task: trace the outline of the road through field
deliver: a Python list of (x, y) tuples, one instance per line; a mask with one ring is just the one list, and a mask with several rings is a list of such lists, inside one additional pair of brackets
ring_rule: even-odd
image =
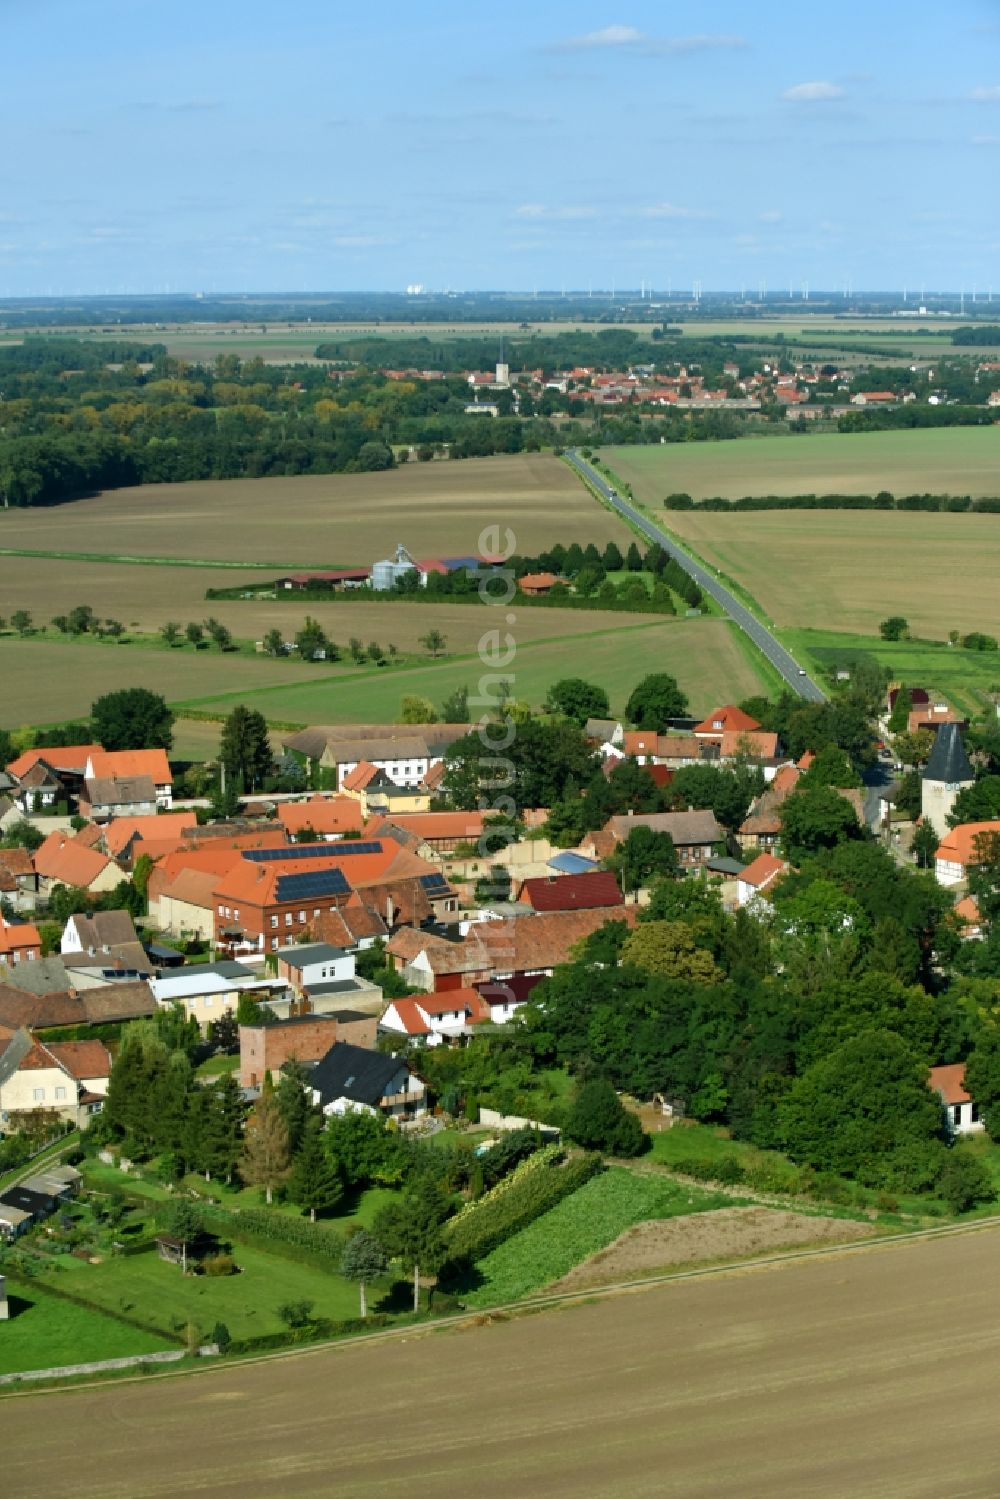
[(617, 512), (636, 525), (649, 540), (666, 548), (698, 585), (715, 600), (761, 652), (795, 694), (811, 702), (825, 702), (826, 695), (798, 664), (772, 633), (722, 584), (714, 573), (697, 562), (684, 552), (666, 532), (652, 522), (636, 508), (620, 497), (596, 469), (574, 450), (569, 450), (566, 455), (570, 464), (588, 481)]
[(432, 1493), (446, 1499), (576, 1499), (846, 1499), (992, 1499), (1000, 1490), (1000, 1439), (995, 1392), (1000, 1374), (1000, 1332), (994, 1310), (1000, 1290), (1000, 1227), (853, 1251), (673, 1282), (529, 1317), (385, 1342), (354, 1345), (188, 1377), (30, 1396), (0, 1405), (6, 1499), (43, 1493), (50, 1499), (162, 1499), (179, 1496), (393, 1499)]

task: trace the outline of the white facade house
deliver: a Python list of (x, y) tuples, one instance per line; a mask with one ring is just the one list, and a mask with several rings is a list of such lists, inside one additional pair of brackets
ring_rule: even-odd
[(976, 1102), (964, 1087), (965, 1064), (960, 1063), (939, 1066), (929, 1069), (928, 1085), (940, 1098), (948, 1131), (955, 1136), (982, 1132), (985, 1126)]

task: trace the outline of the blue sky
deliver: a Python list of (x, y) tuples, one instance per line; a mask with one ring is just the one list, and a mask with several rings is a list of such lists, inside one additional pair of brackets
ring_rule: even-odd
[(811, 8), (612, 0), (478, 5), (440, 0), (347, 7), (338, 0), (302, 0), (288, 6), (254, 0), (0, 0), (5, 82), (0, 97), (0, 295), (179, 290), (297, 290), (514, 287), (690, 286), (795, 285), (870, 288), (1000, 284), (1000, 0), (955, 0), (946, 8), (883, 0)]

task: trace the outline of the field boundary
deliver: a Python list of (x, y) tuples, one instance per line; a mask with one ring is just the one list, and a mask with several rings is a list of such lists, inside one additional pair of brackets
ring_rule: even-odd
[[(1000, 1228), (1000, 1213), (987, 1218), (877, 1235), (871, 1238), (789, 1250), (674, 1269), (617, 1282), (546, 1295), (537, 1295), (482, 1310), (467, 1310), (437, 1319), (406, 1323), (369, 1332), (357, 1332), (316, 1343), (259, 1354), (230, 1357), (201, 1367), (195, 1366), (144, 1376), (126, 1375), (121, 1382), (132, 1382), (138, 1378), (169, 1379), (292, 1358), (306, 1357), (358, 1344), (369, 1344), (441, 1332), (469, 1330), (515, 1317), (594, 1302), (670, 1284), (783, 1266), (795, 1262), (868, 1252), (929, 1240)], [(0, 1401), (42, 1395), (61, 1388), (85, 1390), (102, 1386), (83, 1382), (37, 1390), (17, 1390), (0, 1394)]]

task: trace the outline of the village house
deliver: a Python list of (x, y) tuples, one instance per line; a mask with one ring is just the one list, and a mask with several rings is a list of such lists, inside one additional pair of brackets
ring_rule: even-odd
[(996, 850), (1000, 853), (1000, 820), (961, 824), (948, 830), (935, 852), (935, 875), (938, 882), (945, 886), (955, 885), (967, 879), (970, 871), (986, 862)]
[(0, 961), (12, 966), (39, 959), (41, 955), (41, 937), (36, 927), (26, 922), (10, 921), (0, 913)]
[(77, 1128), (86, 1128), (91, 1118), (103, 1105), (111, 1070), (111, 1057), (103, 1043), (96, 1040), (43, 1043), (22, 1027), (8, 1043), (0, 1058), (0, 1127), (5, 1132), (16, 1132), (25, 1116), (41, 1111), (56, 1115)]
[(958, 1063), (931, 1067), (928, 1077), (928, 1087), (940, 1097), (948, 1131), (953, 1135), (979, 1133), (985, 1128), (978, 1105), (965, 1088), (965, 1063)]
[(522, 881), (515, 898), (537, 912), (564, 911), (618, 907), (624, 905), (624, 899), (614, 872), (596, 869), (588, 872), (528, 878)]
[[(30, 794), (33, 789), (44, 789), (46, 794), (42, 798), (42, 811), (61, 800), (69, 800), (77, 795), (82, 785), (88, 759), (92, 753), (102, 751), (100, 744), (84, 744), (71, 746), (37, 748), (26, 751), (7, 765), (6, 770), (14, 785), (15, 799), (23, 812), (33, 810), (30, 804)], [(32, 776), (33, 770), (40, 764), (44, 768), (41, 776)]]
[(433, 1047), (450, 1042), (454, 1043), (468, 1036), (470, 1027), (492, 1021), (491, 1007), (478, 990), (468, 987), (436, 993), (398, 999), (388, 1005), (379, 1022), (379, 1033), (404, 1035), (409, 1041)]
[(95, 777), (86, 779), (79, 800), (80, 815), (96, 822), (105, 822), (120, 816), (154, 816), (159, 806), (157, 788), (149, 775), (131, 777)]
[(52, 832), (35, 852), (34, 863), (42, 894), (48, 895), (55, 886), (60, 884), (79, 889), (91, 894), (101, 894), (113, 891), (125, 877), (121, 868), (109, 857), (66, 833), (57, 830)]
[(375, 1049), (378, 1022), (376, 1016), (342, 1008), (323, 1016), (309, 1012), (259, 1026), (240, 1026), (240, 1084), (245, 1089), (259, 1088), (268, 1072), (275, 1081), (282, 1067), (292, 1061), (306, 1065), (319, 1061), (336, 1041), (350, 1041), (355, 1049)]
[(300, 945), (281, 947), (274, 954), (277, 976), (292, 986), (298, 994), (311, 989), (314, 985), (353, 979), (355, 975), (355, 957), (353, 953), (325, 942), (314, 942)]
[(752, 909), (761, 905), (769, 906), (773, 888), (790, 867), (786, 861), (766, 852), (762, 852), (738, 874), (736, 883), (738, 907)]
[(260, 1002), (266, 1002), (275, 994), (280, 995), (286, 987), (283, 981), (267, 977), (258, 977), (238, 963), (225, 961), (214, 964), (191, 964), (150, 979), (149, 986), (159, 1007), (167, 1010), (179, 1004), (188, 1019), (194, 1019), (206, 1035), (212, 1022), (227, 1014), (235, 1014), (241, 996), (247, 994)]
[(33, 912), (37, 903), (39, 880), (31, 855), (28, 850), (22, 847), (0, 848), (0, 899), (4, 899), (16, 913)]
[(312, 1069), (307, 1084), (313, 1102), (326, 1115), (342, 1115), (352, 1112), (362, 1112), (402, 1120), (418, 1117), (426, 1112), (426, 1090), (422, 1081), (412, 1073), (403, 1058), (361, 1048), (339, 1040)]
[(84, 781), (149, 779), (154, 785), (156, 806), (163, 810), (169, 810), (172, 803), (173, 778), (165, 751), (161, 749), (113, 751), (94, 750), (89, 754), (84, 772)]
[(450, 745), (470, 732), (471, 724), (437, 724), (418, 725), (362, 725), (316, 726), (299, 732), (284, 741), (285, 748), (303, 763), (313, 763), (322, 771), (330, 771), (335, 790), (341, 790), (345, 779), (363, 760), (382, 770), (392, 782), (401, 787), (420, 787), (432, 763), (440, 759)]
[[(610, 834), (616, 844), (623, 842), (634, 828), (645, 827), (654, 832), (667, 833), (671, 836), (677, 853), (678, 864), (683, 869), (695, 868), (705, 863), (716, 851), (719, 845), (726, 845), (726, 834), (710, 810), (691, 810), (676, 812), (641, 814), (627, 814), (611, 817), (605, 825), (604, 831)], [(579, 847), (586, 856), (590, 854), (586, 837)], [(596, 850), (593, 857), (600, 857)]]
[(276, 815), (288, 838), (292, 839), (308, 832), (323, 840), (334, 841), (347, 835), (361, 833), (364, 826), (364, 813), (358, 799), (350, 796), (326, 796), (318, 793), (301, 802), (281, 802), (276, 809)]

